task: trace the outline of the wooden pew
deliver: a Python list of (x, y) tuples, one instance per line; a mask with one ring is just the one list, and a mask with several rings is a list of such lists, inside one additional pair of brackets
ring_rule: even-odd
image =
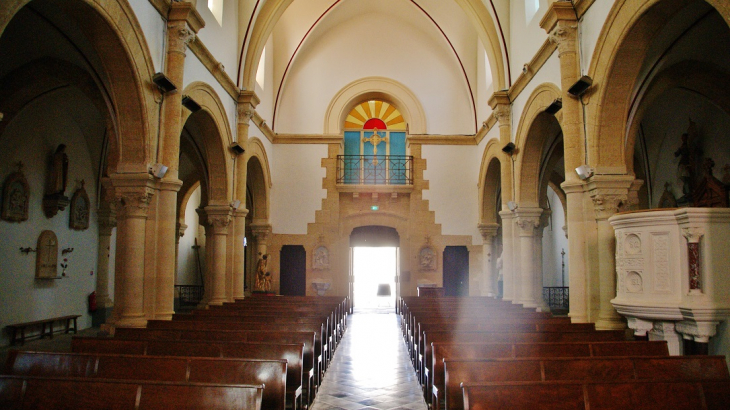
[(247, 385), (225, 385), (152, 381), (133, 381), (81, 378), (67, 378), (0, 375), (0, 408), (16, 410), (64, 410), (73, 409), (96, 410), (165, 410), (182, 408), (192, 410), (261, 409), (263, 386)]
[(17, 351), (11, 349), (2, 374), (21, 376), (50, 377), (68, 377), (138, 381), (142, 380), (187, 383), (204, 383), (234, 385), (265, 385), (262, 400), (262, 408), (284, 410), (286, 401), (286, 378), (287, 362), (283, 360), (200, 358), (69, 353)]
[(668, 347), (665, 341), (626, 341), (622, 342), (580, 342), (558, 343), (466, 343), (462, 344), (448, 343), (432, 343), (431, 347), (432, 355), (432, 369), (427, 369), (425, 376), (426, 391), (431, 391), (429, 399), (433, 403), (443, 397), (445, 383), (444, 360), (451, 360), (546, 358), (559, 358), (563, 357), (576, 358), (627, 356), (669, 357)]
[(423, 353), (419, 359), (419, 366), (422, 383), (427, 388), (426, 396), (429, 401), (431, 393), (424, 377), (427, 368), (429, 373), (433, 372), (432, 361), (431, 343), (441, 342), (458, 343), (553, 343), (578, 342), (625, 341), (625, 331), (604, 331), (570, 332), (561, 333), (557, 332), (527, 332), (523, 333), (503, 332), (463, 332), (459, 331), (445, 332), (432, 332), (426, 331), (422, 336)]
[[(699, 381), (730, 380), (724, 356), (676, 356), (657, 358), (629, 357), (556, 358), (495, 360), (493, 359), (471, 360), (444, 359), (445, 379), (445, 388), (441, 386), (441, 396), (445, 398), (445, 408), (451, 410), (464, 408), (461, 383), (496, 383), (517, 381), (530, 382), (573, 381), (609, 382), (614, 381)], [(441, 401), (437, 399), (437, 388), (434, 384), (433, 408), (439, 410)]]
[[(110, 338), (91, 338), (73, 337), (71, 348), (74, 353), (102, 353), (131, 354), (157, 356), (207, 357), (287, 360), (287, 401), (292, 404), (294, 410), (301, 405), (303, 387), (303, 344), (274, 344), (235, 342), (196, 341), (138, 340), (121, 340)], [(129, 349), (126, 353), (123, 349)]]
[(318, 386), (324, 371), (324, 363), (327, 348), (327, 344), (322, 342), (326, 334), (322, 324), (318, 322), (310, 323), (278, 324), (255, 322), (222, 321), (208, 320), (174, 321), (158, 320), (149, 320), (147, 324), (147, 329), (171, 329), (186, 330), (190, 329), (209, 330), (231, 330), (254, 331), (261, 331), (272, 332), (276, 331), (315, 332), (315, 344), (314, 344), (316, 372), (316, 383)]
[(318, 385), (318, 379), (315, 378), (316, 372), (315, 352), (314, 348), (315, 332), (254, 331), (232, 330), (201, 330), (196, 327), (189, 329), (159, 329), (137, 328), (117, 328), (113, 338), (123, 340), (189, 340), (200, 341), (204, 340), (219, 341), (233, 341), (255, 343), (280, 343), (287, 344), (292, 343), (304, 345), (303, 360), (303, 372), (307, 379), (306, 388), (306, 399), (309, 404), (314, 398), (315, 389)]
[(468, 410), (485, 410), (489, 409), (512, 410), (623, 410), (630, 409), (653, 410), (726, 410), (730, 399), (730, 381), (710, 381), (700, 382), (678, 381), (633, 381), (629, 383), (623, 382), (519, 382), (480, 384), (474, 383), (462, 383), (464, 402), (464, 408)]

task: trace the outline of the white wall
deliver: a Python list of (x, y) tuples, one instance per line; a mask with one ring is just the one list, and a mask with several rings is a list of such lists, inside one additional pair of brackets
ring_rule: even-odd
[(579, 26), (579, 35), (581, 55), (580, 56), (582, 74), (587, 73), (590, 64), (593, 58), (595, 50), (600, 33), (603, 28), (605, 20), (610, 12), (614, 2), (612, 1), (602, 1), (594, 1), (592, 5), (582, 17)]
[(240, 48), (237, 40), (238, 34), (238, 1), (230, 0), (223, 0), (223, 24), (221, 26), (208, 8), (208, 0), (198, 0), (196, 8), (205, 22), (205, 27), (201, 29), (197, 35), (215, 58), (224, 65), (225, 71), (234, 81), (237, 75), (238, 63)]
[(522, 72), (522, 67), (531, 60), (547, 38), (547, 33), (538, 25), (548, 8), (547, 0), (540, 0), (540, 7), (534, 15), (529, 21), (526, 20), (525, 5), (525, 0), (512, 0), (510, 3), (510, 37), (511, 41), (509, 51), (509, 56), (511, 65), (510, 71), (513, 82)]
[(271, 212), (270, 219), (274, 234), (307, 234), (307, 223), (315, 222), (315, 211), (321, 209), (323, 200), (326, 196), (326, 191), (322, 187), (322, 182), (326, 175), (326, 171), (321, 165), (321, 159), (327, 157), (327, 145), (318, 145), (310, 144), (306, 145), (281, 144), (273, 146), (273, 155), (277, 158), (276, 165), (272, 166)]
[(422, 149), (422, 156), (427, 161), (424, 179), (429, 181), (429, 189), (423, 191), (423, 198), (429, 201), (429, 208), (435, 212), (436, 223), (442, 224), (442, 233), (446, 235), (473, 235), (472, 243), (480, 244), (482, 239), (477, 227), (479, 222), (478, 205), (478, 183), (481, 154), (472, 146), (439, 146), (425, 145)]
[[(305, 45), (293, 63), (281, 96), (275, 125), (277, 132), (322, 133), (325, 113), (329, 104), (338, 91), (354, 80), (371, 76), (387, 77), (402, 83), (414, 93), (423, 106), (427, 119), (427, 132), (434, 134), (473, 134), (475, 126), (471, 101), (461, 69), (452, 52), (438, 32), (431, 31), (426, 32), (391, 15), (363, 14), (333, 27), (319, 26), (314, 31), (322, 30), (325, 35), (313, 35), (313, 43)], [(368, 56), (368, 58), (352, 58), (353, 53), (357, 56)]]
[[(4, 179), (17, 169), (15, 163), (22, 161), (24, 165), (24, 173), (30, 186), (29, 220), (19, 223), (0, 222), (0, 286), (3, 306), (0, 310), (0, 327), (13, 323), (73, 314), (82, 315), (78, 323), (79, 329), (91, 326), (91, 318), (88, 312), (87, 295), (95, 290), (96, 283), (98, 240), (96, 175), (93, 170), (92, 161), (83, 132), (89, 128), (80, 127), (68, 105), (58, 104), (58, 100), (71, 101), (80, 97), (67, 91), (58, 91), (39, 98), (27, 105), (7, 126), (0, 141), (0, 176)], [(90, 224), (88, 230), (76, 231), (69, 228), (69, 206), (50, 219), (44, 215), (41, 204), (45, 185), (49, 157), (62, 142), (67, 145), (66, 152), (69, 159), (68, 181), (66, 196), (71, 197), (77, 188), (77, 180), (85, 179), (85, 188), (91, 201)], [(54, 280), (35, 280), (36, 253), (22, 254), (18, 249), (26, 247), (36, 248), (37, 240), (42, 230), (52, 230), (58, 238), (58, 264), (64, 260), (60, 250), (73, 247), (74, 251), (64, 257), (69, 260), (65, 278)], [(2, 333), (2, 342), (7, 343), (7, 335)]]
[[(543, 242), (542, 256), (543, 262), (543, 286), (567, 286), (569, 282), (568, 255), (568, 246), (566, 234), (563, 228), (566, 227), (564, 209), (562, 204), (552, 188), (548, 187), (547, 194), (550, 207), (552, 211), (550, 223), (543, 231)], [(565, 250), (565, 273), (563, 277), (562, 273), (562, 266), (561, 251)]]
[(155, 8), (151, 5), (149, 0), (128, 0), (142, 29), (154, 66), (155, 72), (159, 72), (163, 70), (164, 65), (164, 50), (166, 39), (166, 24)]
[(560, 78), (560, 63), (557, 51), (555, 51), (549, 58), (543, 66), (541, 70), (539, 70), (521, 93), (515, 100), (512, 106), (512, 114), (511, 118), (512, 126), (512, 136), (511, 140), (515, 141), (516, 135), (518, 130), (522, 115), (525, 109), (525, 105), (531, 94), (538, 86), (544, 83), (551, 83), (560, 88), (561, 83)]
[(204, 269), (205, 265), (205, 247), (204, 249), (205, 239), (204, 234), (200, 235), (203, 230), (200, 229), (199, 216), (196, 210), (199, 207), (201, 198), (201, 189), (199, 186), (191, 195), (185, 209), (185, 223), (187, 227), (183, 236), (179, 239), (178, 256), (178, 264), (176, 282), (177, 285), (196, 285), (200, 284), (200, 278), (198, 268), (198, 255), (193, 248), (197, 239), (198, 245), (204, 245), (200, 249), (200, 267)]

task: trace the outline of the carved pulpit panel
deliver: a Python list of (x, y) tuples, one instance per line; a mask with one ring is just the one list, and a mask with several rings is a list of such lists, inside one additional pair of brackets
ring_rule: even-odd
[(45, 279), (57, 278), (58, 246), (58, 241), (54, 232), (49, 230), (43, 230), (38, 239), (37, 246), (36, 269), (36, 278)]

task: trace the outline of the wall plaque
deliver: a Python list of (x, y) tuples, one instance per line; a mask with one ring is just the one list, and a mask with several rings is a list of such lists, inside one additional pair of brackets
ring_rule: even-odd
[(21, 222), (29, 219), (28, 215), (30, 190), (29, 185), (25, 177), (22, 172), (22, 163), (18, 161), (18, 171), (11, 174), (7, 177), (3, 185), (2, 208), (0, 217), (4, 220), (12, 222)]
[(77, 189), (72, 197), (70, 204), (69, 224), (71, 229), (78, 230), (85, 230), (89, 228), (89, 223), (90, 201), (84, 187), (84, 179), (80, 183), (81, 187)]
[(43, 230), (40, 235), (37, 242), (36, 267), (36, 272), (35, 277), (38, 279), (53, 279), (57, 278), (58, 246), (58, 241), (54, 232), (49, 230)]

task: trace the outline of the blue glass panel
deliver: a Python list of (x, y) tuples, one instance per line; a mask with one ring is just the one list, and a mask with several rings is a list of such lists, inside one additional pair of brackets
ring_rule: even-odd
[(406, 183), (406, 162), (405, 158), (406, 152), (406, 137), (405, 132), (391, 132), (389, 137), (391, 161), (389, 175), (391, 184), (397, 184), (402, 185)]
[(344, 135), (344, 153), (346, 156), (344, 160), (344, 176), (343, 180), (345, 184), (357, 184), (359, 181), (360, 168), (359, 164), (360, 146), (360, 141), (361, 133), (358, 131), (346, 131)]

